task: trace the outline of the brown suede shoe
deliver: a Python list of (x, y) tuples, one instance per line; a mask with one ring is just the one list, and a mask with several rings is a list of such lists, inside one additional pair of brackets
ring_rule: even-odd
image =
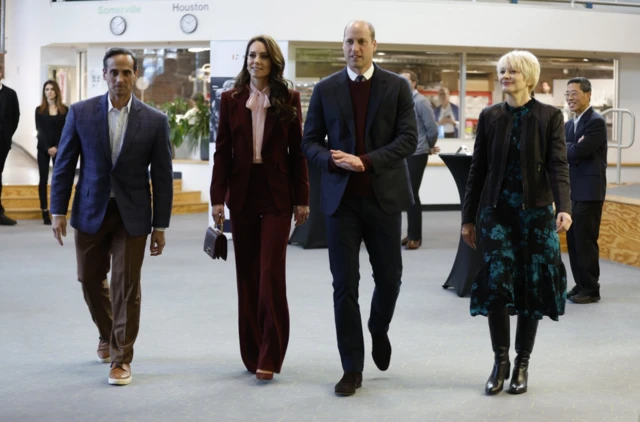
[(409, 241), (409, 239), (410, 238), (406, 237), (401, 240), (401, 246), (406, 246)]
[(131, 369), (129, 364), (124, 363), (112, 362), (109, 374), (108, 382), (112, 385), (129, 385), (132, 379)]
[(421, 246), (421, 240), (409, 240), (406, 246), (405, 247), (406, 250), (415, 250), (420, 248)]
[(110, 363), (111, 361), (110, 357), (109, 342), (105, 341), (101, 338), (100, 339), (99, 344), (97, 350), (97, 359), (99, 363)]

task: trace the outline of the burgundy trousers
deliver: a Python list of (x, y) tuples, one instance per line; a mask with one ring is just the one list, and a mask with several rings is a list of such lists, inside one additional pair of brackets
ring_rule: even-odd
[(282, 211), (277, 209), (274, 204), (264, 169), (263, 164), (254, 164), (252, 167), (246, 203), (242, 210), (230, 212), (236, 265), (239, 312), (239, 334), (241, 357), (247, 369), (253, 373), (258, 369), (279, 373), (286, 353), (289, 337), (289, 313), (286, 292), (286, 251), (291, 227), (292, 209)]

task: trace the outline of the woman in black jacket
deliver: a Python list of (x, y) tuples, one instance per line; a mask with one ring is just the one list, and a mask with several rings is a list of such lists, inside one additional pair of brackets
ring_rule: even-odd
[(500, 82), (508, 100), (483, 110), (479, 119), (472, 163), (463, 206), (462, 237), (470, 247), (475, 248), (477, 231), (484, 258), (484, 264), (477, 274), (472, 287), (470, 309), (472, 316), (485, 315), (488, 319), (495, 363), (485, 389), (487, 395), (499, 394), (510, 371), (509, 351), (510, 343), (509, 315), (518, 314), (515, 344), (516, 356), (509, 392), (515, 394), (526, 393), (529, 358), (533, 348), (538, 322), (545, 315), (556, 321), (564, 312), (566, 297), (566, 271), (561, 259), (558, 234), (567, 231), (572, 223), (568, 166), (562, 113), (554, 107), (537, 102), (530, 96), (539, 79), (540, 67), (535, 55), (524, 51), (514, 51), (502, 57), (497, 65)]
[(51, 221), (48, 209), (47, 190), (50, 159), (55, 164), (57, 149), (65, 122), (67, 110), (67, 107), (62, 103), (59, 85), (54, 80), (47, 80), (43, 87), (41, 106), (36, 107), (35, 118), (38, 142), (37, 145), (38, 152), (37, 156), (39, 171), (39, 196), (42, 213), (43, 221), (45, 225), (50, 225)]

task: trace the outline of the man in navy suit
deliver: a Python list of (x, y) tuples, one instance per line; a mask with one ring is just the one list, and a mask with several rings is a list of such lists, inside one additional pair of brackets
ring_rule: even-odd
[(571, 110), (576, 116), (564, 125), (567, 144), (567, 154), (570, 167), (571, 196), (573, 207), (573, 224), (567, 234), (570, 263), (576, 285), (568, 294), (568, 299), (575, 303), (584, 304), (600, 301), (600, 292), (599, 277), (600, 273), (598, 240), (604, 199), (606, 194), (607, 136), (605, 119), (590, 106), (591, 84), (587, 78), (580, 77), (569, 80), (565, 97)]
[[(109, 89), (107, 94), (74, 104), (70, 107), (60, 142), (52, 180), (51, 201), (53, 235), (62, 246), (62, 236), (66, 236), (66, 218), (78, 158), (81, 157), (80, 171), (74, 197), (71, 224), (74, 228), (78, 278), (82, 285), (85, 300), (99, 332), (98, 359), (101, 363), (111, 362), (108, 383), (115, 385), (127, 385), (132, 380), (130, 364), (133, 357), (133, 347), (139, 328), (141, 295), (140, 278), (147, 236), (151, 232), (150, 256), (161, 256), (165, 243), (164, 229), (168, 228), (171, 214), (173, 193), (173, 174), (168, 121), (165, 115), (141, 102), (131, 93), (138, 74), (138, 63), (133, 51), (121, 48), (113, 48), (106, 53), (103, 62), (103, 73)], [(111, 267), (111, 283), (106, 282)]]
[(385, 371), (390, 363), (391, 345), (387, 334), (401, 285), (402, 265), (400, 240), (401, 232), (401, 212), (414, 203), (405, 158), (414, 154), (417, 144), (417, 129), (412, 94), (409, 86), (402, 77), (379, 68), (372, 61), (376, 46), (374, 26), (367, 22), (355, 21), (348, 24), (344, 32), (343, 47), (347, 68), (330, 76), (315, 85), (306, 117), (302, 147), (309, 161), (322, 169), (322, 210), (325, 216), (330, 265), (333, 278), (335, 319), (338, 343), (344, 374), (335, 387), (335, 394), (343, 396), (353, 395), (361, 385), (364, 362), (364, 340), (358, 300), (360, 247), (363, 239), (369, 255), (375, 284), (368, 327), (372, 337), (372, 357), (379, 369)]

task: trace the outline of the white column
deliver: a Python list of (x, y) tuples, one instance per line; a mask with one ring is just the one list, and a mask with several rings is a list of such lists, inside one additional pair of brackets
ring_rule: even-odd
[(459, 117), (458, 134), (458, 138), (462, 139), (466, 139), (466, 105), (467, 77), (466, 73), (467, 69), (466, 65), (467, 59), (467, 53), (461, 53), (460, 58), (460, 63), (459, 90), (460, 94), (459, 107)]
[(86, 99), (105, 94), (107, 92), (108, 88), (103, 76), (103, 59), (108, 47), (101, 45), (89, 45), (86, 56), (87, 72), (87, 84)]
[[(625, 108), (630, 110), (636, 115), (635, 141), (634, 145), (629, 149), (622, 150), (622, 163), (640, 163), (640, 85), (638, 81), (640, 78), (640, 56), (636, 55), (622, 55), (619, 60), (619, 80), (617, 85), (619, 89), (617, 96), (619, 104), (618, 108)], [(623, 125), (623, 134), (622, 136), (623, 144), (627, 144), (630, 137), (630, 120), (626, 116)], [(608, 154), (608, 162), (612, 163), (616, 161), (617, 149), (610, 148)], [(622, 181), (625, 182), (625, 168), (622, 171)]]
[(40, 45), (38, 36), (39, 32), (38, 28), (43, 26), (39, 23), (47, 20), (42, 17), (42, 12), (27, 1), (8, 1), (6, 7), (6, 48), (3, 84), (15, 90), (18, 98), (21, 116), (16, 132), (13, 137), (13, 142), (22, 146), (35, 158), (37, 154), (37, 140), (35, 136), (35, 121), (34, 116), (35, 108), (40, 104), (42, 93), (42, 85), (46, 79), (46, 72), (43, 79), (41, 71)]

